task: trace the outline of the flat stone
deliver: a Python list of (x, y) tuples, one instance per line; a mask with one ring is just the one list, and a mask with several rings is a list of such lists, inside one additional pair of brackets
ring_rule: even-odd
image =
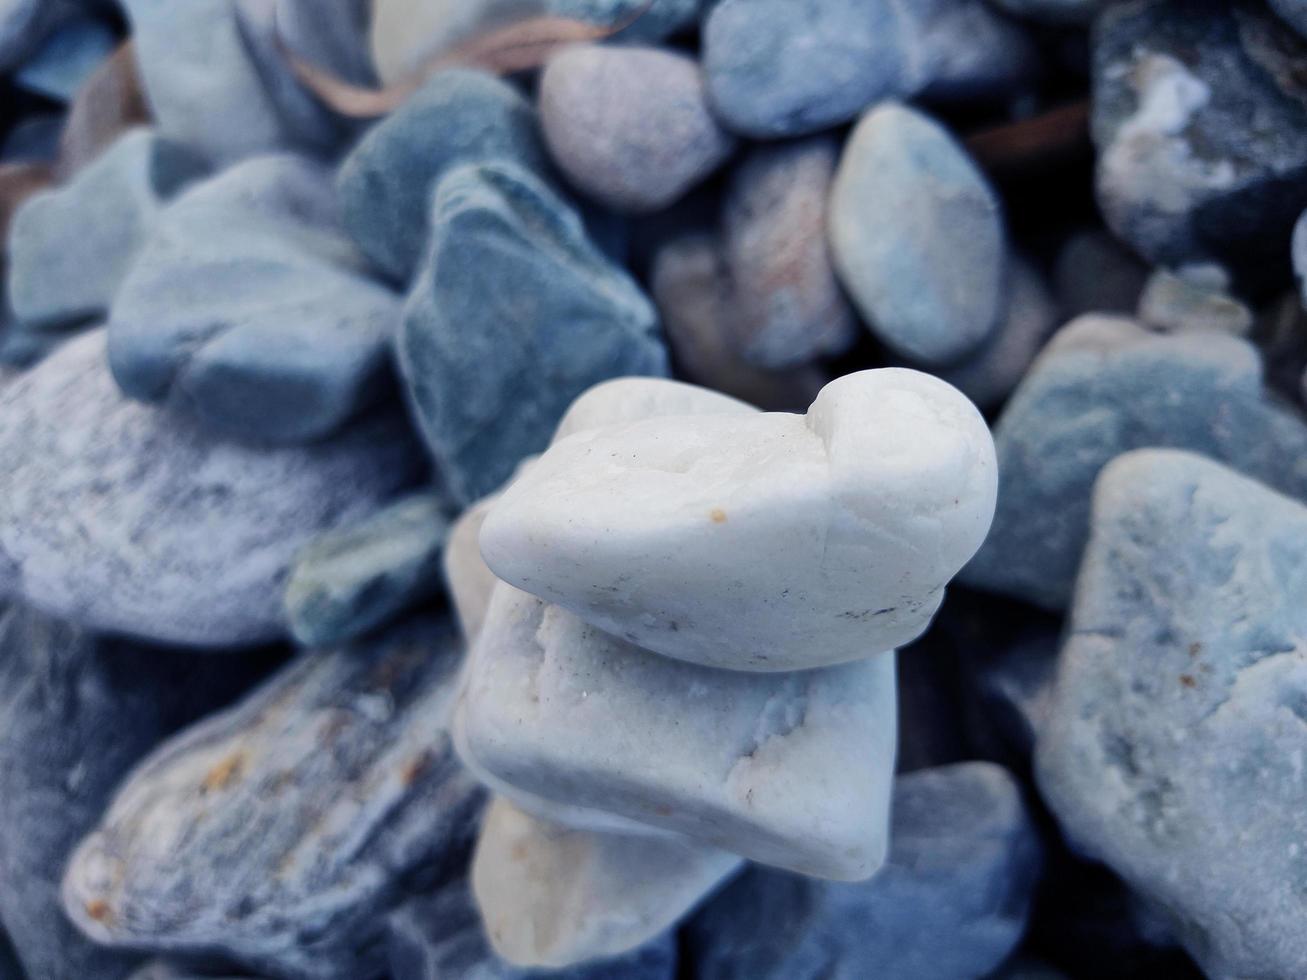
[(204, 164), (190, 149), (141, 127), (128, 132), (66, 185), (31, 196), (16, 211), (8, 233), (8, 300), (18, 320), (31, 329), (55, 329), (91, 319), (103, 318), (168, 199), (205, 172)]
[(744, 360), (763, 369), (784, 369), (845, 352), (860, 335), (858, 319), (835, 277), (826, 236), (828, 200), (837, 162), (838, 146), (832, 138), (820, 137), (792, 143), (760, 146), (752, 149), (733, 173), (723, 205), (723, 246), (739, 309), (734, 343)]
[(719, 238), (708, 233), (691, 233), (675, 238), (659, 248), (654, 258), (651, 288), (679, 373), (695, 383), (727, 393), (766, 410), (798, 411), (810, 403), (827, 379), (820, 369), (810, 364), (787, 371), (767, 371), (745, 361), (737, 340), (746, 332), (740, 316), (741, 306)]
[(445, 177), (435, 194), (431, 246), (407, 302), (398, 347), (400, 365), (419, 426), (445, 482), (457, 500), (467, 503), (499, 487), (523, 457), (543, 449), (570, 401), (593, 384), (621, 375), (661, 375), (668, 372), (666, 351), (659, 337), (656, 311), (629, 275), (592, 245), (577, 213), (536, 177), (517, 166), (502, 163), (465, 166)]
[(540, 80), (539, 105), (544, 136), (553, 158), (573, 186), (606, 207), (622, 213), (644, 213), (667, 207), (719, 167), (732, 152), (737, 140), (718, 126), (707, 106), (697, 61), (686, 55), (656, 48), (577, 45), (565, 48), (549, 60)]
[(823, 882), (760, 869), (750, 870), (713, 900), (687, 929), (697, 976), (709, 980), (864, 980), (871, 977), (922, 980), (966, 980), (991, 975), (1021, 940), (1040, 867), (1040, 845), (1035, 827), (1023, 804), (1020, 786), (1005, 770), (990, 763), (974, 762), (919, 771), (896, 779), (890, 855), (885, 866), (872, 880), (854, 885)]
[(441, 555), (449, 528), (448, 508), (440, 495), (426, 490), (402, 498), (372, 514), (361, 523), (329, 531), (312, 539), (297, 555), (286, 586), (285, 603), (291, 633), (304, 646), (327, 646), (349, 641), (381, 625), (409, 607), (440, 592)]
[(534, 817), (501, 798), (492, 803), (484, 819), (471, 872), (472, 886), (493, 948), (508, 961), (525, 966), (563, 967), (629, 953), (668, 931), (704, 897), (743, 864), (737, 856), (684, 838), (633, 836), (574, 829)]
[(1086, 316), (1057, 332), (1009, 401), (994, 430), (999, 472), (998, 505), (988, 539), (958, 579), (966, 584), (1013, 596), (1055, 611), (1067, 606), (1088, 532), (1091, 487), (1100, 469), (1114, 457), (1131, 449), (1151, 446), (1189, 449), (1219, 459), (1287, 493), (1307, 497), (1307, 427), (1296, 413), (1280, 405), (1264, 390), (1259, 357), (1251, 345), (1235, 337), (1213, 333), (1158, 335), (1122, 318)]
[(548, 166), (535, 111), (511, 85), (488, 74), (466, 70), (448, 70), (435, 75), (399, 109), (374, 126), (343, 161), (337, 180), (345, 226), (363, 251), (381, 272), (399, 282), (407, 282), (418, 268), (428, 238), (432, 191), (441, 176), (458, 164), (505, 160), (542, 172)]
[(0, 476), (0, 565), (14, 569), (9, 586), (32, 604), (96, 629), (140, 635), (167, 642), (219, 647), (270, 641), (283, 635), (282, 582), (295, 553), (316, 533), (363, 520), (413, 479), (417, 453), (400, 421), (387, 417), (366, 420), (332, 441), (311, 447), (257, 451), (212, 438), (187, 418), (124, 399), (108, 373), (104, 330), (96, 330), (65, 343), (41, 364), (0, 387), (0, 457), (8, 461)]
[[(259, 676), (268, 657), (233, 653), (221, 658), (194, 657), (185, 652), (96, 637), (15, 604), (0, 612), (0, 721), (6, 736), (0, 740), (0, 871), (7, 886), (0, 893), (0, 917), (31, 980), (124, 980), (141, 958), (130, 951), (108, 950), (84, 938), (63, 915), (59, 895), (59, 875), (78, 841), (94, 826), (120, 779), (159, 741), (175, 729), (224, 704)], [(0, 966), (0, 975), (10, 980), (22, 978)]]
[(1219, 266), (1191, 266), (1176, 271), (1158, 269), (1150, 277), (1140, 298), (1137, 316), (1142, 323), (1154, 329), (1170, 332), (1190, 330), (1213, 330), (1243, 336), (1251, 331), (1255, 319), (1252, 310), (1241, 301), (1229, 294), (1227, 277)]
[(1288, 243), (1291, 226), (1307, 204), (1307, 83), (1295, 71), (1307, 52), (1307, 44), (1257, 4), (1153, 0), (1112, 6), (1105, 11), (1094, 34), (1093, 66), (1094, 88), (1092, 131), (1098, 151), (1097, 188), (1100, 209), (1113, 230), (1153, 263), (1173, 267), (1203, 262), (1229, 265), (1245, 285), (1257, 288), (1288, 282)]
[(806, 414), (697, 415), (644, 420), (577, 434), (554, 445), (496, 502), (480, 534), (482, 554), (497, 577), (572, 611), (588, 623), (656, 653), (709, 666), (751, 671), (787, 671), (856, 660), (911, 640), (925, 629), (943, 597), (944, 586), (983, 542), (994, 506), (996, 478), (991, 437), (976, 408), (954, 389), (930, 376), (903, 368), (849, 374), (825, 386)]
[(198, 415), (205, 425), (221, 435), (253, 443), (289, 444), (321, 439), (381, 399), (390, 382), (391, 347), (401, 313), (400, 297), (366, 276), (362, 260), (341, 229), (330, 171), (298, 156), (280, 155), (250, 159), (187, 191), (161, 215), (113, 303), (109, 331), (109, 352), (115, 378), (130, 397), (153, 401), (172, 397)]
[(998, 198), (965, 152), (939, 124), (911, 108), (887, 102), (862, 117), (845, 146), (831, 194), (829, 234), (836, 271), (872, 331), (890, 347), (927, 365), (956, 363), (978, 348), (995, 330), (1006, 304), (1006, 265), (1003, 221)]
[(1210, 976), (1293, 977), (1307, 971), (1307, 937), (1296, 926), (1306, 871), (1300, 842), (1307, 827), (1300, 770), (1303, 729), (1302, 692), (1307, 689), (1306, 620), (1300, 598), (1307, 583), (1307, 508), (1209, 459), (1170, 450), (1145, 450), (1124, 455), (1105, 468), (1095, 488), (1092, 525), (1050, 710), (1037, 747), (1036, 774), (1042, 794), (1076, 847), (1111, 866), (1143, 898), (1161, 910), (1172, 931)]
[(458, 684), (459, 646), (448, 622), (417, 619), (357, 648), (308, 652), (284, 668), (239, 704), (176, 735), (148, 756), (123, 783), (95, 830), (78, 845), (63, 882), (64, 909), (82, 931), (103, 945), (166, 952), (219, 953), (256, 970), (314, 980), (355, 980), (383, 972), (387, 914), (402, 896), (405, 878), (426, 867), (429, 872), (469, 842), (483, 796), (453, 755), (447, 727)]

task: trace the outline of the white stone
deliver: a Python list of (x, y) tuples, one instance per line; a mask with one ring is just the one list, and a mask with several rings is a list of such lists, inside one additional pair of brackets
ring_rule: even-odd
[(823, 388), (805, 416), (782, 413), (675, 416), (607, 425), (559, 439), (492, 507), (480, 535), (482, 555), (498, 577), (645, 649), (698, 664), (750, 671), (781, 671), (843, 663), (878, 654), (913, 639), (924, 630), (942, 600), (946, 583), (983, 543), (995, 506), (996, 467), (992, 440), (980, 414), (965, 397), (941, 380), (907, 369), (885, 369), (845, 375)]

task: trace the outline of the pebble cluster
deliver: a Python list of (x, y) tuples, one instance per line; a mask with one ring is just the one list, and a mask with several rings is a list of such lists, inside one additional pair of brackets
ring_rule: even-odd
[(1300, 980), (1307, 975), (1307, 296), (1307, 4), (1296, 0), (0, 0), (0, 980), (1063, 980), (1069, 978)]

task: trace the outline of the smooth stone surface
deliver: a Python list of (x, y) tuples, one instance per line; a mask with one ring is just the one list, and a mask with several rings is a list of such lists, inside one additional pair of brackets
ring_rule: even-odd
[(1002, 767), (975, 762), (919, 771), (896, 779), (890, 855), (884, 868), (870, 881), (854, 885), (827, 883), (759, 869), (749, 871), (714, 899), (688, 928), (698, 978), (712, 980), (976, 980), (998, 967), (1021, 939), (1040, 865), (1040, 843), (1016, 782)]
[(162, 641), (220, 647), (278, 639), (284, 630), (280, 600), (284, 575), (295, 553), (315, 533), (362, 520), (413, 479), (416, 449), (397, 419), (383, 418), (363, 422), (329, 443), (303, 448), (257, 451), (211, 438), (186, 418), (124, 399), (108, 371), (104, 331), (98, 329), (67, 342), (37, 367), (0, 387), (0, 457), (8, 461), (0, 476), (0, 570), (0, 594), (8, 588), (35, 605), (97, 629), (135, 634)]
[(166, 201), (206, 171), (202, 160), (181, 144), (160, 137), (145, 128), (130, 131), (66, 185), (37, 194), (27, 199), (14, 215), (9, 232), (7, 263), (8, 302), (17, 317), (26, 327), (55, 329), (92, 318), (103, 318), (131, 266), (151, 232)]
[(493, 802), (485, 815), (470, 874), (474, 892), (492, 946), (500, 956), (515, 964), (558, 968), (627, 953), (662, 935), (743, 863), (735, 855), (683, 838), (637, 837), (570, 828), (529, 815), (502, 798)]
[(1196, 266), (1174, 271), (1159, 268), (1150, 277), (1141, 296), (1137, 314), (1140, 321), (1151, 328), (1167, 332), (1191, 330), (1213, 330), (1243, 336), (1251, 331), (1254, 320), (1253, 312), (1242, 302), (1227, 292), (1228, 280), (1219, 266)]
[(1006, 305), (1006, 264), (1003, 221), (998, 198), (965, 152), (939, 124), (907, 106), (887, 102), (862, 117), (845, 146), (831, 193), (829, 235), (836, 271), (872, 332), (896, 351), (929, 365), (953, 364), (978, 348), (995, 329)]
[(1121, 457), (1103, 471), (1094, 494), (1093, 522), (1048, 718), (1038, 744), (1036, 773), (1041, 791), (1074, 844), (1116, 870), (1138, 894), (1161, 909), (1173, 932), (1211, 977), (1294, 977), (1307, 971), (1307, 937), (1296, 926), (1307, 869), (1301, 843), (1307, 824), (1301, 776), (1307, 621), (1300, 598), (1307, 585), (1307, 508), (1213, 461), (1171, 450), (1144, 450)]
[(540, 79), (539, 106), (544, 137), (554, 160), (575, 189), (614, 211), (641, 214), (667, 207), (720, 166), (734, 149), (737, 140), (720, 128), (709, 111), (697, 62), (687, 55), (657, 48), (573, 45), (550, 58)]
[(1064, 318), (1069, 319), (1091, 312), (1133, 314), (1150, 273), (1149, 267), (1110, 233), (1099, 230), (1084, 230), (1071, 235), (1059, 250), (1053, 272), (1054, 289)]
[(77, 10), (73, 3), (62, 0), (0, 0), (0, 72), (7, 73), (19, 66), (41, 43), (59, 23), (71, 17)]
[(902, 7), (913, 25), (909, 33), (913, 50), (920, 97), (929, 101), (964, 102), (997, 99), (1020, 90), (1024, 84), (1037, 82), (1041, 67), (1039, 42), (1018, 23), (997, 13), (991, 0), (914, 0)]
[(1307, 204), (1307, 82), (1295, 70), (1307, 53), (1307, 44), (1255, 3), (1152, 1), (1110, 6), (1096, 27), (1093, 54), (1094, 92), (1092, 130), (1098, 151), (1097, 198), (1108, 225), (1152, 263), (1170, 266), (1216, 262), (1232, 266), (1247, 284), (1259, 287), (1288, 281), (1287, 246), (1291, 225)]
[(982, 416), (959, 392), (931, 376), (904, 369), (883, 369), (849, 374), (826, 385), (805, 415), (684, 416), (611, 426), (558, 441), (505, 492), (486, 520), (480, 537), (483, 556), (497, 576), (643, 648), (690, 662), (747, 671), (785, 671), (857, 660), (908, 641), (923, 631), (941, 601), (946, 583), (983, 542), (994, 507), (996, 480), (993, 446)]
[[(502, 583), (495, 590), (482, 632), (471, 654), (454, 729), (460, 755), (470, 767), (527, 793), (563, 803), (605, 811), (694, 838), (755, 860), (826, 877), (861, 880), (883, 861), (895, 732), (893, 653), (834, 668), (775, 675), (720, 671), (652, 654), (589, 626), (564, 610)], [(660, 766), (648, 766), (648, 746), (659, 745)]]
[(447, 506), (439, 493), (424, 491), (402, 498), (374, 513), (360, 523), (330, 531), (311, 540), (297, 555), (286, 586), (285, 605), (292, 635), (304, 646), (326, 646), (348, 641), (380, 626), (407, 608), (440, 592), (440, 559), (449, 529)]
[(791, 143), (753, 148), (733, 172), (722, 208), (723, 246), (739, 309), (734, 343), (744, 361), (765, 369), (785, 369), (846, 351), (859, 336), (859, 323), (835, 276), (827, 240), (827, 201), (837, 162), (838, 144), (830, 138), (820, 137)]
[(939, 377), (956, 387), (982, 409), (990, 409), (1001, 403), (1016, 388), (1042, 346), (1060, 323), (1059, 308), (1042, 276), (1028, 260), (1014, 257), (1010, 265), (1006, 312), (995, 332), (980, 348), (959, 365), (937, 371)]
[(84, 82), (111, 53), (118, 43), (111, 25), (95, 17), (81, 17), (59, 27), (23, 65), (15, 74), (14, 81), (23, 88), (59, 102), (69, 102)]
[(382, 973), (387, 912), (403, 897), (406, 878), (460, 851), (472, 835), (483, 796), (453, 756), (447, 725), (458, 685), (459, 645), (447, 621), (415, 620), (359, 647), (303, 654), (234, 707), (185, 730), (152, 752), (121, 786), (97, 827), (77, 848), (63, 880), (64, 908), (81, 930), (107, 946), (220, 954), (280, 976), (353, 980)]
[(464, 878), (429, 895), (412, 900), (391, 916), (388, 961), (393, 980), (574, 980), (673, 980), (677, 975), (677, 953), (675, 937), (667, 934), (626, 956), (568, 968), (562, 971), (517, 968), (500, 959), (489, 946), (468, 882)]
[(379, 271), (398, 281), (407, 282), (419, 265), (428, 237), (432, 190), (442, 175), (458, 164), (506, 159), (540, 172), (547, 167), (547, 158), (541, 141), (536, 112), (510, 84), (484, 73), (466, 70), (448, 70), (434, 75), (400, 108), (375, 125), (342, 162), (338, 177), (340, 204), (347, 230)]
[(419, 427), (447, 487), (464, 504), (498, 488), (524, 457), (543, 448), (570, 401), (594, 383), (621, 375), (661, 375), (668, 372), (666, 351), (659, 336), (656, 311), (627, 273), (597, 250), (587, 236), (578, 214), (536, 177), (511, 163), (462, 167), (442, 180), (435, 197), (431, 246), (407, 302), (398, 347), (400, 365)]
[(723, 391), (766, 410), (799, 411), (813, 400), (826, 379), (819, 369), (810, 365), (783, 372), (765, 371), (746, 362), (736, 344), (745, 331), (740, 319), (741, 306), (719, 238), (710, 234), (692, 233), (668, 241), (655, 255), (651, 278), (652, 293), (679, 373), (698, 384)]
[(187, 191), (161, 215), (112, 306), (108, 349), (115, 378), (129, 397), (153, 401), (173, 397), (195, 412), (207, 427), (222, 435), (252, 443), (291, 444), (324, 438), (379, 400), (391, 380), (391, 345), (401, 317), (400, 298), (365, 274), (362, 260), (341, 230), (330, 171), (299, 156), (279, 155), (250, 159)]
[(998, 505), (988, 539), (958, 580), (1058, 611), (1068, 603), (1088, 531), (1091, 487), (1100, 469), (1114, 457), (1133, 448), (1160, 446), (1188, 449), (1217, 458), (1285, 492), (1307, 497), (1307, 427), (1297, 414), (1277, 404), (1264, 389), (1256, 349), (1238, 338), (1214, 333), (1157, 335), (1121, 318), (1086, 316), (1057, 332), (1006, 406), (994, 429), (999, 473)]
[[(266, 658), (233, 654), (217, 660), (96, 637), (22, 607), (12, 606), (0, 613), (0, 784), (0, 871), (6, 886), (0, 890), (0, 916), (30, 980), (121, 980), (133, 971), (140, 955), (106, 949), (84, 938), (63, 915), (59, 895), (59, 877), (78, 840), (94, 826), (119, 781), (138, 760), (168, 733), (226, 702), (259, 676)], [(0, 966), (0, 976), (13, 977)]]

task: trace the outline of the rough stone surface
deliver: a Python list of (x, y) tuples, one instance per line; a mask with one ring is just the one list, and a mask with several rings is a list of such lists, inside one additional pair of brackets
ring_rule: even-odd
[(99, 824), (74, 853), (63, 882), (64, 908), (81, 930), (105, 945), (167, 951), (216, 952), (279, 976), (355, 980), (382, 972), (387, 917), (419, 870), (428, 877), (467, 845), (483, 796), (453, 755), (447, 724), (456, 694), (459, 646), (448, 622), (414, 620), (358, 648), (305, 653), (234, 707), (191, 727), (152, 752), (123, 783)]
[(440, 495), (427, 491), (407, 496), (381, 509), (358, 524), (331, 531), (312, 539), (297, 555), (286, 586), (285, 603), (292, 635), (305, 646), (328, 646), (350, 640), (382, 624), (410, 606), (440, 592), (440, 561), (449, 527), (447, 507)]
[(1093, 523), (1048, 719), (1036, 749), (1039, 788), (1075, 845), (1106, 863), (1164, 914), (1169, 926), (1211, 977), (1294, 977), (1307, 972), (1307, 938), (1297, 926), (1307, 869), (1301, 843), (1307, 829), (1301, 773), (1307, 623), (1300, 597), (1307, 584), (1307, 508), (1210, 460), (1176, 451), (1146, 450), (1122, 456), (1103, 471), (1094, 494)]
[(619, 375), (665, 375), (668, 367), (654, 308), (627, 273), (600, 253), (590, 241), (578, 215), (540, 180), (511, 163), (462, 167), (442, 181), (435, 196), (431, 246), (407, 303), (399, 343), (400, 364), (420, 428), (448, 488), (464, 504), (498, 488), (524, 457), (543, 448), (570, 401), (591, 385)]
[(157, 401), (171, 395), (197, 413), (206, 426), (223, 435), (253, 443), (287, 444), (321, 439), (379, 400), (390, 380), (391, 347), (402, 309), (398, 296), (366, 276), (361, 259), (341, 229), (329, 170), (297, 156), (279, 155), (250, 159), (187, 191), (162, 214), (114, 302), (109, 328), (109, 354), (115, 378), (130, 397)]
[(1251, 2), (1150, 0), (1113, 6), (1104, 13), (1094, 34), (1093, 136), (1098, 149), (1097, 196), (1107, 224), (1151, 262), (1168, 266), (1215, 262), (1232, 266), (1250, 286), (1288, 281), (1287, 246), (1291, 225), (1307, 203), (1307, 83), (1297, 70), (1307, 45), (1259, 5)]
[(8, 243), (8, 300), (17, 318), (30, 328), (57, 328), (105, 315), (132, 262), (146, 240), (165, 201), (205, 170), (202, 161), (184, 146), (139, 128), (125, 135), (66, 185), (29, 197), (13, 216)]
[(707, 108), (698, 63), (688, 55), (654, 48), (577, 45), (566, 48), (550, 59), (540, 79), (539, 104), (544, 137), (555, 162), (576, 189), (617, 212), (639, 213), (664, 209), (719, 167), (735, 147), (735, 138), (721, 129)]
[(745, 361), (765, 369), (785, 369), (847, 350), (858, 337), (859, 323), (834, 274), (827, 239), (827, 201), (837, 162), (838, 144), (829, 138), (819, 137), (792, 143), (754, 148), (733, 173), (723, 207), (723, 245), (739, 311), (736, 321), (736, 347)]
[(0, 389), (0, 528), (0, 593), (10, 589), (35, 605), (97, 629), (141, 635), (166, 642), (221, 646), (268, 641), (283, 634), (280, 594), (285, 573), (295, 553), (313, 534), (366, 517), (412, 479), (416, 451), (398, 419), (380, 418), (358, 424), (332, 442), (313, 447), (256, 451), (211, 438), (185, 417), (129, 401), (121, 395), (108, 370), (104, 331), (96, 330), (66, 343), (38, 366)]
[(123, 980), (140, 958), (128, 952), (107, 950), (83, 938), (63, 916), (59, 898), (59, 877), (78, 840), (94, 826), (119, 781), (136, 761), (170, 732), (227, 701), (258, 676), (266, 657), (232, 655), (219, 660), (191, 656), (183, 652), (100, 639), (16, 605), (0, 612), (0, 774), (0, 870), (6, 886), (0, 891), (0, 917), (30, 978), (45, 980)]
[(956, 362), (977, 349), (995, 329), (1004, 311), (1006, 265), (1003, 222), (998, 198), (963, 150), (939, 124), (911, 108), (890, 102), (873, 109), (858, 123), (844, 149), (831, 194), (829, 235), (836, 271), (873, 332), (893, 349), (926, 364), (943, 365)]
[(668, 417), (610, 426), (559, 441), (509, 487), (487, 518), (479, 540), (487, 563), (502, 580), (570, 610), (590, 624), (660, 654), (710, 666), (753, 671), (786, 671), (855, 660), (909, 641), (922, 633), (942, 599), (945, 585), (983, 542), (994, 506), (996, 478), (991, 437), (976, 408), (955, 390), (932, 376), (904, 369), (881, 369), (845, 375), (825, 387), (804, 416), (779, 413)]
[(734, 855), (684, 838), (640, 836), (573, 829), (527, 814), (501, 798), (492, 803), (484, 818), (471, 873), (472, 887), (492, 944), (499, 954), (514, 963), (555, 968), (628, 953), (663, 934), (743, 862)]
[(971, 980), (988, 975), (1014, 949), (1022, 935), (1039, 866), (1040, 843), (1017, 784), (1005, 770), (988, 763), (966, 763), (916, 772), (896, 779), (891, 850), (885, 867), (870, 881), (853, 885), (822, 882), (760, 869), (748, 871), (710, 903), (689, 927), (690, 948), (700, 977), (706, 980), (863, 980), (874, 977), (919, 980)]
[(345, 225), (359, 246), (380, 271), (398, 281), (407, 282), (419, 265), (428, 235), (432, 189), (443, 174), (460, 163), (507, 160), (541, 172), (548, 164), (535, 111), (510, 84), (483, 73), (463, 69), (438, 72), (403, 106), (375, 125), (343, 161), (337, 180)]
[(1086, 316), (1055, 334), (1007, 405), (994, 430), (999, 472), (998, 505), (988, 539), (958, 578), (967, 584), (1010, 595), (1056, 611), (1067, 606), (1087, 535), (1092, 484), (1100, 469), (1114, 457), (1133, 448), (1160, 446), (1188, 449), (1217, 458), (1283, 491), (1307, 498), (1307, 427), (1296, 413), (1278, 405), (1263, 389), (1260, 362), (1254, 347), (1237, 338), (1216, 333), (1156, 335), (1125, 319)]

